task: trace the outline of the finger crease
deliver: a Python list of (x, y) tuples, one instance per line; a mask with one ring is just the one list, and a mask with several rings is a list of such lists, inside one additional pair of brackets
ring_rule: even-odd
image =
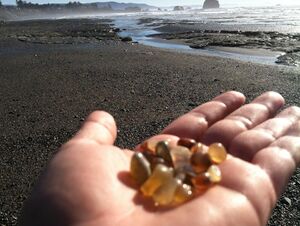
[(272, 138), (274, 142), (278, 137), (276, 136), (274, 131), (269, 129), (261, 128), (256, 128), (258, 129), (253, 129), (255, 130), (259, 132), (260, 132), (270, 135)]
[(228, 119), (240, 122), (241, 123), (245, 126), (246, 129), (248, 129), (252, 128), (253, 123), (251, 119), (245, 116), (237, 115), (233, 115), (235, 116), (229, 116)]

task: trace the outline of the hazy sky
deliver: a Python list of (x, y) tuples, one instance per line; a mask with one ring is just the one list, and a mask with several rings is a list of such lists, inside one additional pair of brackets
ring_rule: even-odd
[[(274, 5), (278, 4), (287, 5), (300, 4), (300, 0), (219, 0), (220, 4), (236, 4), (240, 6), (267, 5)], [(128, 2), (145, 3), (156, 6), (164, 6), (185, 5), (197, 5), (201, 4), (205, 1), (203, 0), (186, 0), (182, 1), (176, 0), (141, 0), (121, 1), (115, 0), (118, 2)], [(69, 2), (70, 0), (26, 0), (27, 2), (38, 3), (65, 3)], [(90, 2), (105, 2), (110, 0), (72, 0), (71, 1)], [(2, 3), (7, 4), (15, 4), (15, 0), (2, 0)]]

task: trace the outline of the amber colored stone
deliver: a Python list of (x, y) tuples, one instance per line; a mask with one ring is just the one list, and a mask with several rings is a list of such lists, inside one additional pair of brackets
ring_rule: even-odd
[(194, 139), (186, 138), (180, 138), (177, 143), (177, 145), (187, 147), (189, 149), (196, 144), (196, 141)]
[(155, 153), (157, 142), (158, 144), (158, 141), (152, 140), (148, 140), (144, 141), (141, 145), (141, 148), (145, 151), (149, 151), (153, 153)]
[(182, 184), (178, 186), (175, 192), (173, 201), (175, 205), (176, 204), (180, 204), (185, 202), (192, 198), (192, 194), (193, 196), (192, 187), (189, 185), (186, 184)]
[(207, 173), (201, 173), (203, 174), (198, 174), (197, 176), (192, 178), (192, 182), (195, 188), (199, 191), (207, 189), (212, 184), (210, 180), (210, 175)]
[(202, 173), (206, 171), (210, 167), (212, 163), (208, 154), (208, 153), (203, 152), (201, 151), (197, 151), (199, 152), (195, 152), (191, 157), (191, 164), (193, 168), (196, 173)]
[(190, 149), (192, 153), (201, 152), (203, 152), (203, 144), (201, 143), (197, 143), (190, 148)]
[(153, 160), (153, 158), (157, 158), (156, 157), (155, 153), (152, 152), (147, 150), (144, 150), (141, 152), (150, 163), (150, 165)]
[(171, 180), (169, 179), (173, 178), (173, 169), (168, 167), (160, 164), (156, 166), (152, 174), (145, 183), (141, 186), (141, 190), (144, 195), (147, 196), (152, 196), (155, 191), (166, 181)]
[(151, 174), (151, 170), (149, 161), (147, 160), (141, 152), (135, 152), (131, 160), (131, 166), (130, 171), (133, 178), (136, 182), (138, 185), (142, 185), (149, 177)]
[(190, 160), (191, 154), (189, 149), (185, 147), (181, 146), (177, 146), (172, 148), (171, 148), (170, 152), (172, 160), (173, 165), (175, 169), (183, 168), (188, 166), (189, 164), (190, 166)]
[(208, 151), (209, 156), (212, 162), (216, 164), (219, 164), (226, 160), (227, 156), (227, 152), (224, 146), (220, 143), (214, 143), (209, 146)]
[(181, 182), (174, 178), (170, 178), (169, 180), (165, 180), (163, 184), (153, 193), (152, 197), (156, 205), (167, 205), (171, 204), (174, 199), (175, 192), (177, 189), (181, 184)]
[(215, 183), (216, 183), (220, 182), (222, 177), (221, 176), (221, 172), (220, 168), (216, 165), (211, 165), (213, 166), (210, 166), (208, 170), (207, 171), (207, 172), (209, 175), (210, 182)]
[(156, 155), (164, 159), (166, 163), (170, 165), (171, 163), (172, 165), (172, 159), (170, 153), (169, 142), (167, 141), (161, 141), (157, 143), (156, 148)]

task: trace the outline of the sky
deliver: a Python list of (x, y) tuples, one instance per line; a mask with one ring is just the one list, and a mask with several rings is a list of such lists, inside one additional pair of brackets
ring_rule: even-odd
[[(232, 4), (240, 6), (269, 5), (274, 5), (278, 4), (285, 5), (291, 5), (300, 4), (300, 0), (219, 0), (220, 4), (223, 5)], [(186, 0), (182, 1), (176, 0), (134, 0), (128, 1), (124, 0), (118, 1), (120, 0), (114, 0), (117, 2), (127, 2), (144, 3), (155, 6), (160, 6), (160, 7), (164, 6), (185, 5), (202, 5), (204, 1), (205, 0)], [(48, 3), (66, 3), (70, 1), (70, 0), (27, 0), (27, 2), (37, 3), (41, 4)], [(111, 0), (71, 0), (72, 1), (79, 1), (83, 3), (86, 2), (106, 2)], [(15, 0), (2, 0), (3, 5), (4, 4), (15, 4)]]

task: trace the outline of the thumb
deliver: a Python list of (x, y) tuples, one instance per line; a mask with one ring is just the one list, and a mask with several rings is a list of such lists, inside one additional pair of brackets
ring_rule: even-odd
[(109, 113), (102, 111), (95, 111), (89, 115), (86, 119), (80, 130), (77, 133), (73, 139), (87, 139), (92, 140), (100, 144), (112, 145), (114, 142), (116, 138), (117, 134), (117, 129), (116, 124), (114, 119)]

